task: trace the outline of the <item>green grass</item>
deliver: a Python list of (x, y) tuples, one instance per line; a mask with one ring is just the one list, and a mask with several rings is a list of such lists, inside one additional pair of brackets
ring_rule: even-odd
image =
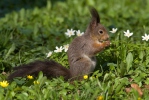
[[(11, 72), (13, 67), (31, 62), (37, 60), (52, 59), (60, 63), (68, 68), (67, 56), (65, 52), (57, 53), (53, 53), (51, 57), (47, 58), (46, 55), (49, 51), (54, 51), (56, 46), (60, 47), (66, 44), (69, 44), (75, 36), (68, 38), (64, 33), (69, 29), (85, 31), (90, 19), (89, 7), (92, 6), (96, 8), (100, 14), (101, 22), (107, 29), (109, 31), (113, 28), (118, 28), (117, 32), (113, 34), (109, 32), (111, 43), (112, 43), (110, 47), (105, 50), (97, 55), (98, 64), (94, 73), (86, 80), (79, 82), (76, 81), (72, 84), (68, 82), (63, 81), (62, 77), (55, 79), (50, 80), (43, 76), (41, 71), (38, 77), (31, 80), (25, 78), (21, 79), (16, 79), (5, 88), (0, 86), (0, 100), (5, 100), (59, 100), (60, 98), (64, 100), (96, 100), (99, 96), (103, 96), (105, 100), (140, 100), (137, 98), (141, 98), (141, 100), (148, 100), (149, 96), (149, 89), (146, 88), (145, 85), (149, 85), (149, 41), (143, 41), (142, 37), (145, 33), (149, 35), (149, 0), (139, 0), (135, 1), (129, 0), (71, 0), (59, 0), (52, 2), (49, 0), (40, 1), (36, 0), (34, 1), (33, 5), (23, 6), (29, 1), (25, 0), (27, 2), (17, 2), (18, 7), (11, 5), (15, 2), (11, 2), (6, 6), (2, 5), (7, 1), (0, 1), (0, 8), (3, 8), (3, 15), (6, 15), (0, 17), (0, 70), (0, 81), (7, 80), (7, 75)], [(138, 84), (138, 86), (142, 88), (143, 95), (140, 97), (137, 91), (133, 88), (128, 94), (125, 90), (125, 88), (129, 88), (133, 83)], [(134, 33), (130, 38), (124, 36), (124, 31), (129, 30)], [(33, 80), (38, 80), (40, 84), (33, 84)]]

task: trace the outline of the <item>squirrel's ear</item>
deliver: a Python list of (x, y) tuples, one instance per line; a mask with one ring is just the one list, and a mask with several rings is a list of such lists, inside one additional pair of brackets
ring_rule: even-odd
[(100, 23), (100, 18), (98, 13), (96, 9), (94, 8), (92, 8), (91, 7), (90, 12), (92, 16), (90, 24), (90, 28), (92, 28), (92, 29), (96, 26), (97, 26), (98, 23)]

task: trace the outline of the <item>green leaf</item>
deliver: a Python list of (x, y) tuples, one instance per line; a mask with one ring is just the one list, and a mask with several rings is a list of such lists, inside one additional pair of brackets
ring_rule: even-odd
[(145, 84), (149, 85), (149, 78), (146, 78), (145, 83)]
[(15, 44), (12, 44), (11, 48), (9, 49), (4, 59), (7, 59), (10, 54), (15, 50)]
[(133, 58), (133, 56), (131, 52), (130, 52), (129, 52), (126, 58), (127, 69), (127, 73), (132, 66)]
[(144, 56), (144, 52), (142, 51), (140, 51), (139, 56), (140, 59), (142, 60)]

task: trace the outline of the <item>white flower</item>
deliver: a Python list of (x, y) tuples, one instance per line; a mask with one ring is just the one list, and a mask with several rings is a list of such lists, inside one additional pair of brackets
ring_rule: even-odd
[(63, 49), (61, 45), (59, 49), (56, 45), (56, 50), (53, 51), (57, 53), (60, 52), (62, 52)]
[(50, 57), (51, 56), (53, 52), (51, 50), (48, 54), (47, 52), (47, 57)]
[(129, 32), (131, 31), (127, 30), (126, 33), (124, 30), (124, 36), (128, 37), (128, 38), (134, 34)]
[(142, 36), (142, 40), (148, 41), (149, 39), (149, 34), (148, 36), (145, 32), (145, 36)]
[(116, 33), (117, 29), (118, 28), (112, 28), (112, 31), (109, 32), (113, 33)]
[(69, 37), (71, 37), (72, 35), (76, 35), (74, 34), (75, 30), (71, 29), (72, 30), (67, 29), (67, 32), (64, 33)]
[(83, 32), (81, 33), (79, 29), (77, 32), (76, 30), (76, 34), (77, 36), (81, 36), (85, 33)]
[(67, 44), (63, 46), (64, 51), (67, 52), (68, 48), (69, 48), (69, 44)]

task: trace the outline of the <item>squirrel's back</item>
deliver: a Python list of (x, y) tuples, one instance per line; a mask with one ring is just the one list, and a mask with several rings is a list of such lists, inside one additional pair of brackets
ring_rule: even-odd
[(85, 34), (81, 36), (75, 38), (69, 46), (69, 48), (67, 52), (69, 65), (70, 65), (70, 72), (72, 76), (72, 78), (76, 79), (80, 79), (84, 78), (81, 76), (88, 74), (90, 74), (95, 68), (96, 64), (96, 60), (95, 55), (92, 51), (94, 51), (91, 49), (95, 49), (92, 46), (92, 45), (94, 42), (91, 38), (91, 37)]

